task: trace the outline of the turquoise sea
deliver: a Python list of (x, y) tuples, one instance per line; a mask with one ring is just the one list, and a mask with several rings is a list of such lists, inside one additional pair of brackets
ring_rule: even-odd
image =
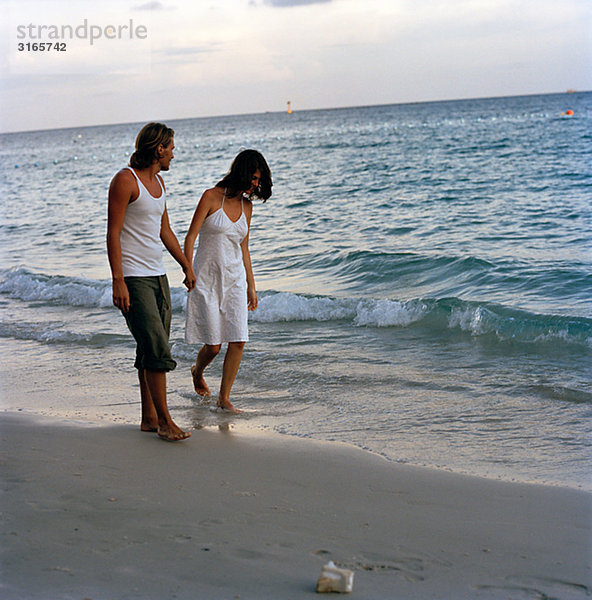
[[(233, 402), (247, 412), (237, 418), (217, 415), (193, 393), (189, 372), (196, 350), (182, 343), (186, 294), (176, 262), (166, 259), (175, 310), (171, 341), (178, 368), (169, 376), (169, 405), (177, 422), (190, 427), (247, 427), (353, 444), (393, 460), (483, 476), (592, 489), (592, 92), (234, 116), (167, 121), (175, 130), (176, 155), (166, 179), (170, 220), (182, 243), (199, 196), (225, 173), (233, 157), (243, 146), (259, 149), (268, 159), (275, 181), (273, 198), (254, 207), (250, 246), (261, 305), (251, 316), (249, 341), (234, 389)], [(110, 276), (105, 250), (107, 188), (114, 173), (127, 163), (140, 123), (0, 135), (2, 202), (0, 212), (0, 335), (2, 339), (2, 409), (94, 422), (138, 422), (139, 404), (133, 361), (133, 341), (111, 299)], [(211, 367), (210, 384), (217, 389), (222, 360)]]

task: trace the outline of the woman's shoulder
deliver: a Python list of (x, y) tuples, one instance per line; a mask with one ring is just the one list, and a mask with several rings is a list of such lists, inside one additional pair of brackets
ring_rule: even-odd
[(222, 199), (224, 191), (219, 188), (213, 187), (215, 188), (206, 189), (203, 193), (199, 202), (199, 204), (202, 209), (206, 209), (208, 215), (214, 212), (219, 209), (222, 204)]
[(206, 202), (221, 201), (223, 194), (223, 190), (217, 187), (213, 187), (205, 190), (202, 195), (202, 199)]
[(207, 189), (203, 192), (202, 198), (212, 199), (221, 199), (224, 193), (224, 189), (218, 187), (215, 187)]

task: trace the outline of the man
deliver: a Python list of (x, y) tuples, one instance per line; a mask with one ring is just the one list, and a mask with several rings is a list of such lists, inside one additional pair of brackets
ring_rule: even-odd
[(166, 398), (166, 373), (177, 366), (170, 353), (169, 340), (171, 316), (170, 292), (163, 262), (162, 244), (181, 266), (185, 274), (184, 284), (190, 291), (195, 285), (195, 277), (191, 263), (187, 260), (169, 223), (165, 200), (166, 190), (159, 172), (169, 170), (174, 148), (174, 131), (161, 123), (148, 123), (139, 133), (136, 140), (136, 150), (130, 158), (130, 165), (117, 173), (110, 184), (108, 202), (107, 248), (113, 283), (113, 302), (122, 312), (129, 328), (137, 343), (135, 366), (138, 370), (142, 408), (141, 431), (157, 432), (159, 437), (169, 441), (178, 441), (188, 438), (191, 434), (180, 429), (173, 421), (169, 413)]

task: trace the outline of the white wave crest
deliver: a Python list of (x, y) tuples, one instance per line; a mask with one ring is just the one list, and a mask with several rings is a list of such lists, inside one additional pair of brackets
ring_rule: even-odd
[(261, 297), (257, 311), (250, 315), (251, 320), (258, 322), (307, 321), (323, 321), (351, 319), (355, 316), (355, 303), (350, 300), (341, 300), (323, 297), (306, 297), (286, 292), (281, 292)]
[(486, 326), (485, 321), (485, 309), (480, 306), (469, 306), (467, 307), (457, 308), (452, 310), (448, 319), (448, 326), (451, 328), (459, 328), (463, 331), (469, 332), (474, 335), (478, 336), (488, 332), (491, 328)]
[(427, 306), (421, 302), (402, 302), (384, 299), (378, 300), (338, 299), (323, 297), (307, 297), (291, 293), (282, 292), (263, 296), (260, 300), (258, 309), (249, 316), (251, 320), (257, 322), (314, 321), (327, 321), (342, 320), (353, 321), (354, 326), (365, 327), (381, 327), (406, 326), (423, 318), (428, 310)]
[(50, 276), (32, 273), (24, 269), (20, 268), (4, 272), (4, 280), (0, 282), (0, 293), (6, 294), (10, 297), (28, 301), (48, 302), (73, 306), (92, 307), (109, 307), (112, 303), (111, 283), (107, 282), (81, 278), (76, 278), (61, 276)]
[(360, 301), (357, 306), (354, 324), (358, 326), (392, 327), (397, 326), (406, 326), (420, 320), (425, 316), (428, 309), (426, 305), (420, 302), (402, 302), (394, 300), (383, 299), (381, 300)]
[[(592, 321), (584, 318), (566, 318), (517, 311), (494, 305), (487, 306), (454, 298), (446, 299), (415, 299), (404, 301), (389, 299), (332, 298), (283, 292), (261, 292), (258, 310), (249, 314), (250, 321), (264, 323), (310, 321), (322, 322), (343, 321), (355, 327), (406, 327), (419, 322), (434, 330), (459, 329), (474, 336), (494, 336), (500, 341), (551, 344), (558, 343), (583, 345), (588, 348), (592, 347)], [(112, 289), (110, 280), (100, 280), (33, 273), (23, 268), (0, 271), (0, 293), (26, 302), (88, 308), (114, 309), (112, 302)], [(184, 287), (171, 288), (172, 307), (175, 312), (184, 312), (188, 294)], [(51, 341), (59, 338), (59, 334), (44, 332), (40, 334), (42, 341)]]
[(179, 311), (184, 312), (186, 308), (187, 300), (188, 293), (186, 287), (170, 287), (171, 302), (173, 311)]

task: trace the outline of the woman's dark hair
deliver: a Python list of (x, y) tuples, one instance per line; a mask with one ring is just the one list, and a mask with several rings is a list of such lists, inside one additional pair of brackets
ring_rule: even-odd
[(137, 150), (130, 156), (130, 166), (134, 168), (143, 169), (151, 166), (158, 157), (158, 146), (168, 147), (172, 140), (175, 132), (164, 124), (152, 122), (144, 126), (137, 135), (135, 146)]
[(251, 188), (252, 177), (258, 168), (261, 174), (259, 187), (255, 190), (253, 194), (265, 202), (272, 194), (272, 178), (270, 169), (265, 159), (261, 153), (255, 150), (249, 149), (240, 152), (235, 158), (227, 174), (221, 181), (216, 184), (216, 187), (228, 188), (228, 196), (232, 197)]

